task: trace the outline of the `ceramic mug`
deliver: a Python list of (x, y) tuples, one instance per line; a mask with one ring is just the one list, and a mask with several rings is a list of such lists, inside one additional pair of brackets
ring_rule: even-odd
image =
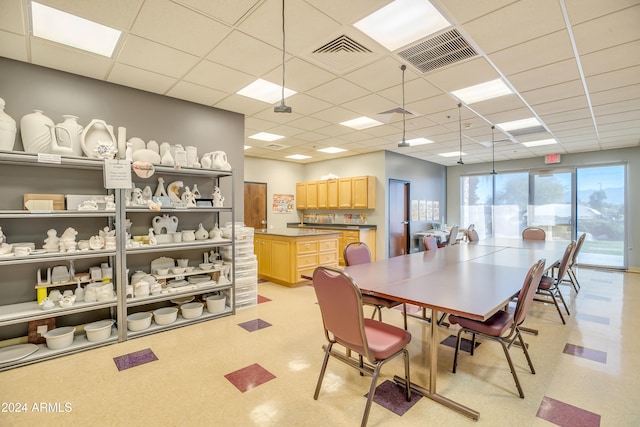
[(26, 256), (30, 255), (32, 251), (31, 247), (25, 246), (19, 246), (21, 247), (16, 247), (14, 248), (14, 252), (16, 256)]

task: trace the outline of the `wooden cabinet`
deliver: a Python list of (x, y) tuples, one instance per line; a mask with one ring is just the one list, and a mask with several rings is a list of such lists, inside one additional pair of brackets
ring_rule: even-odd
[(296, 184), (296, 209), (318, 209), (318, 190), (317, 181), (312, 182), (305, 182)]
[(357, 209), (375, 209), (375, 178), (367, 176), (352, 177), (352, 208)]
[(296, 208), (301, 210), (308, 209), (375, 209), (376, 206), (375, 189), (376, 178), (372, 176), (360, 176), (318, 181), (297, 183), (296, 186)]
[(338, 231), (337, 250), (339, 265), (345, 265), (343, 254), (344, 253), (344, 249), (349, 243), (356, 242), (363, 242), (369, 247), (373, 261), (376, 259), (376, 229), (361, 229), (337, 230), (334, 228), (328, 228), (324, 229), (320, 226), (316, 227), (314, 225), (314, 229), (329, 230), (333, 230)]
[(327, 209), (337, 209), (339, 205), (338, 202), (338, 179), (331, 179), (326, 181), (327, 183)]
[(329, 207), (328, 202), (328, 180), (317, 181), (317, 209), (326, 209)]
[(306, 188), (306, 183), (302, 182), (304, 183), (297, 183), (296, 186), (296, 209), (305, 209), (307, 208), (306, 203), (307, 197)]
[(352, 206), (352, 178), (340, 178), (338, 181), (338, 206), (340, 209), (351, 208)]

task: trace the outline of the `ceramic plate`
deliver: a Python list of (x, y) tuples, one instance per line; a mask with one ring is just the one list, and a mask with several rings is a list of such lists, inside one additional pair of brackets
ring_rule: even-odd
[(211, 280), (211, 277), (207, 275), (199, 275), (195, 276), (192, 276), (188, 277), (188, 278), (189, 283), (193, 283), (191, 284), (209, 281)]
[(48, 251), (45, 249), (36, 249), (38, 250), (33, 250), (31, 253), (31, 255), (35, 255), (47, 253)]
[(171, 287), (179, 287), (187, 285), (189, 283), (185, 280), (172, 280), (168, 282), (168, 285)]
[(21, 344), (0, 348), (0, 364), (18, 360), (28, 356), (38, 350), (39, 347), (35, 344), (28, 343), (30, 344)]

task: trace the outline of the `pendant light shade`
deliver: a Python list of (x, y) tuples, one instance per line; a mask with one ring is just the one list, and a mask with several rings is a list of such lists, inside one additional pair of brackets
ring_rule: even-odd
[(495, 170), (495, 146), (494, 131), (495, 127), (493, 124), (491, 128), (492, 130), (492, 170), (491, 174), (494, 175), (498, 173)]
[(285, 98), (284, 94), (285, 90), (285, 0), (282, 0), (282, 89), (282, 96), (280, 105), (274, 107), (274, 112), (279, 113), (291, 113), (293, 109), (285, 104)]
[(406, 141), (406, 121), (405, 98), (405, 75), (406, 65), (402, 64), (400, 68), (402, 71), (402, 116), (403, 124), (402, 122), (403, 127), (402, 138), (401, 142), (398, 143), (398, 147), (402, 148), (411, 146)]
[(462, 128), (461, 115), (461, 111), (462, 103), (458, 104), (459, 125), (459, 159), (457, 162), (458, 164), (463, 165), (464, 163), (462, 159)]

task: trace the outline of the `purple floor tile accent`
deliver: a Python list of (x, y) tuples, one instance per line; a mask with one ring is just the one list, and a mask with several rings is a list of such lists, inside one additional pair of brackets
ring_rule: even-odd
[(131, 368), (154, 361), (158, 360), (157, 356), (153, 352), (151, 349), (147, 348), (147, 349), (142, 350), (132, 353), (116, 357), (113, 359), (119, 371), (122, 371)]
[(606, 363), (607, 353), (599, 350), (591, 349), (580, 346), (567, 343), (563, 351), (564, 353), (575, 356), (602, 363)]
[(537, 417), (562, 427), (599, 427), (601, 416), (583, 409), (559, 401), (548, 397), (544, 397), (536, 415)]
[[(376, 388), (373, 401), (400, 416), (404, 415), (412, 407), (418, 402), (422, 396), (412, 391), (411, 400), (407, 403), (406, 396), (406, 390), (394, 382), (386, 380)], [(368, 392), (364, 397), (368, 397)]]
[(609, 325), (610, 321), (609, 317), (604, 317), (600, 316), (581, 313), (577, 313), (577, 319), (582, 320), (608, 325)]
[[(450, 335), (441, 342), (441, 344), (448, 346), (455, 349), (457, 337), (454, 335)], [(460, 350), (470, 353), (471, 347), (471, 340), (462, 337), (460, 345)], [(476, 340), (475, 345), (476, 349), (481, 343)]]
[(584, 296), (585, 299), (595, 300), (600, 301), (607, 302), (611, 302), (613, 298), (598, 295), (586, 293)]
[(257, 303), (259, 304), (271, 301), (273, 301), (269, 298), (265, 297), (261, 295), (258, 295), (257, 299)]
[(237, 325), (241, 327), (249, 332), (253, 332), (257, 330), (272, 326), (271, 324), (267, 322), (260, 319), (253, 319), (255, 320), (247, 321), (239, 324)]
[(243, 393), (244, 393), (277, 377), (272, 374), (257, 363), (230, 373), (224, 377)]

